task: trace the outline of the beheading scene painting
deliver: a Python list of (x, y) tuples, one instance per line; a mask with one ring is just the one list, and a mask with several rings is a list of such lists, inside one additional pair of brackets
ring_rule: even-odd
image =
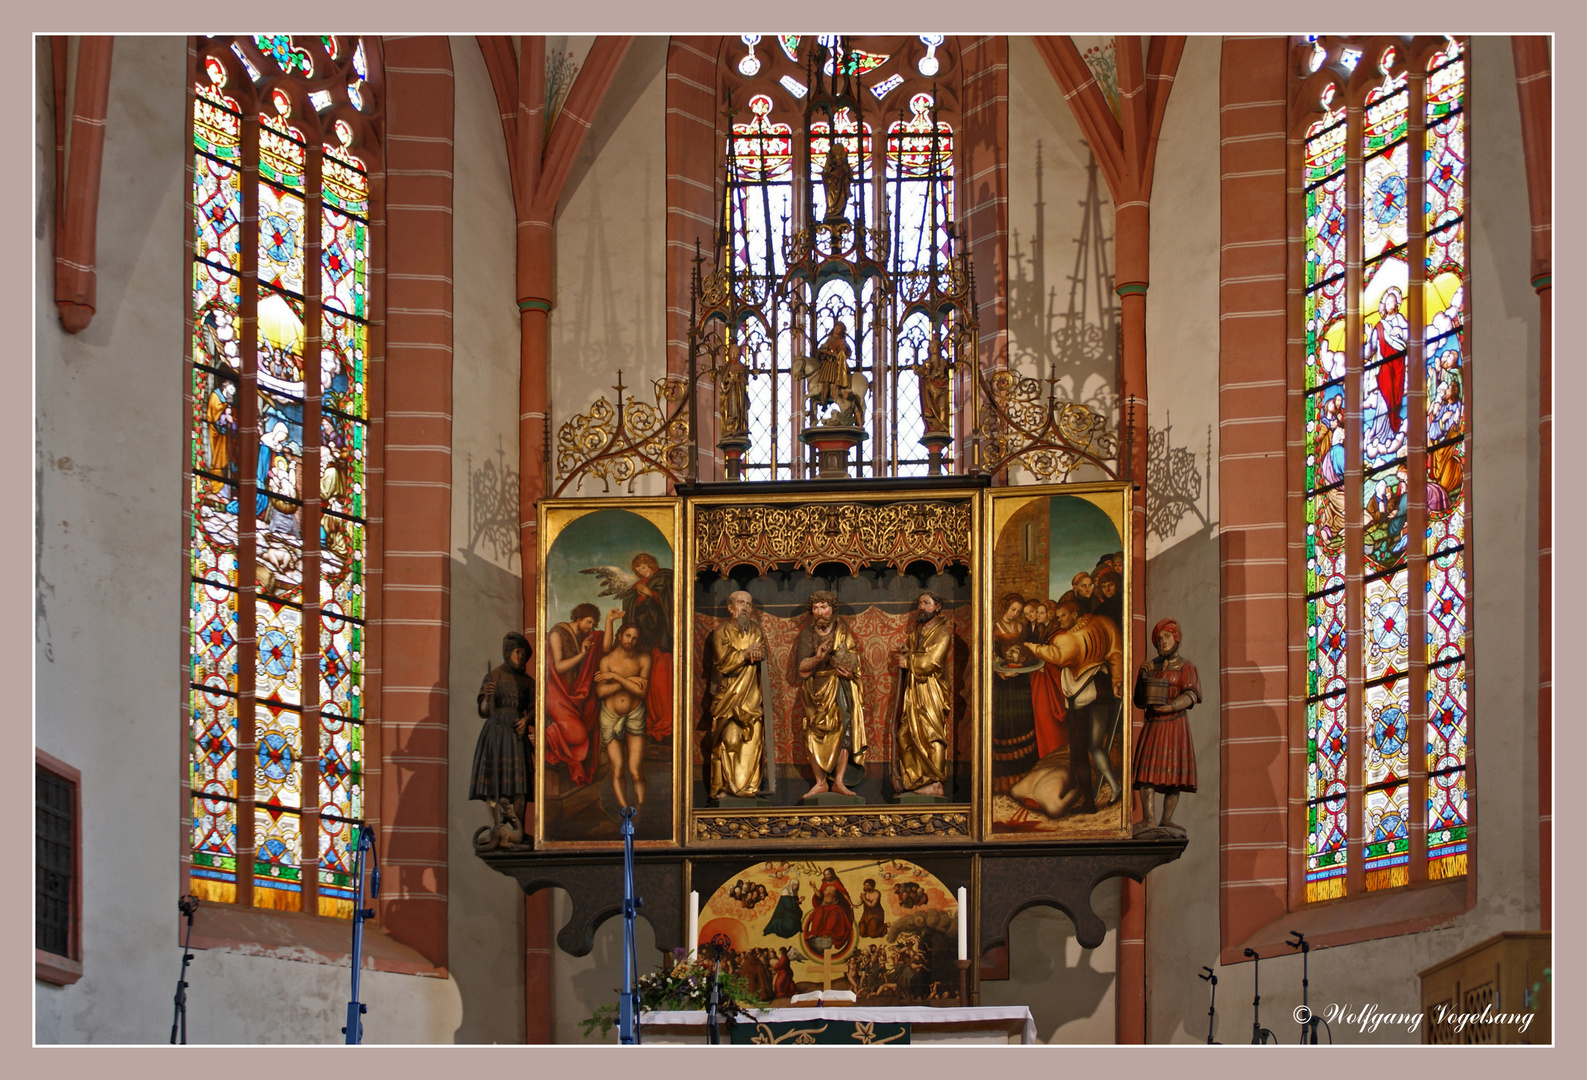
[(541, 528), (551, 539), (540, 574), (542, 599), (537, 657), (542, 705), (538, 723), (540, 839), (546, 842), (620, 841), (621, 808), (636, 807), (635, 841), (670, 842), (675, 836), (674, 671), (676, 606), (675, 561), (676, 510), (672, 502), (628, 500), (624, 509), (557, 505), (542, 509)]
[(1109, 484), (1070, 494), (993, 494), (990, 514), (991, 622), (985, 672), (989, 693), (990, 824), (992, 836), (1032, 835), (1047, 838), (1127, 835), (1130, 715), (1124, 683), (1131, 664), (1126, 579), (1129, 557), (1125, 520), (1127, 488)]

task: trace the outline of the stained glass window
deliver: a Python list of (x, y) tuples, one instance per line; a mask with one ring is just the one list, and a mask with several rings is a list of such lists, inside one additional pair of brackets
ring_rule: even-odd
[(253, 35), (202, 39), (193, 81), (193, 248), (188, 545), (190, 656), (188, 715), (191, 893), (209, 901), (349, 918), (355, 900), (350, 845), (363, 814), (363, 683), (366, 480), (369, 413), (366, 380), (370, 344), (371, 166), (379, 154), (364, 42), (343, 36)]
[[(1307, 762), (1305, 896), (1308, 903), (1466, 873), (1465, 523), (1466, 519), (1464, 384), (1466, 378), (1464, 56), (1456, 38), (1407, 45), (1376, 48), (1376, 78), (1356, 100), (1343, 101), (1345, 79), (1317, 81), (1319, 116), (1304, 131), (1301, 178), (1304, 195), (1304, 341)], [(1296, 47), (1307, 71), (1319, 71), (1330, 54), (1346, 72), (1367, 60), (1359, 42), (1310, 37)]]
[[(896, 302), (883, 304), (873, 278), (857, 285), (834, 276), (809, 287), (798, 285), (772, 310), (769, 323), (756, 316), (733, 330), (733, 348), (748, 367), (748, 419), (750, 446), (742, 459), (745, 479), (791, 479), (814, 475), (813, 454), (797, 440), (808, 419), (791, 363), (805, 346), (807, 319), (813, 309), (817, 341), (843, 323), (858, 373), (870, 384), (870, 410), (861, 423), (867, 434), (858, 475), (928, 475), (928, 452), (919, 440), (931, 422), (922, 413), (921, 379), (946, 379), (955, 357), (957, 315), (933, 317), (918, 300), (929, 290), (933, 247), (939, 258), (939, 277), (955, 249), (954, 127), (944, 114), (936, 87), (918, 76), (907, 43), (944, 69), (951, 62), (942, 35), (869, 41), (776, 35), (782, 55), (772, 55), (736, 115), (725, 147), (731, 177), (724, 214), (734, 273), (753, 295), (770, 293), (785, 270), (784, 246), (791, 231), (799, 227), (794, 207), (808, 190), (816, 222), (828, 216), (820, 170), (835, 142), (847, 154), (852, 178), (845, 218), (886, 233)], [(809, 91), (802, 79), (817, 44), (826, 48), (825, 70), (852, 72), (877, 106), (858, 119), (846, 110), (811, 122), (809, 148), (795, 148), (795, 131), (804, 131), (799, 103)], [(885, 334), (894, 365), (875, 367), (877, 334)], [(796, 161), (809, 162), (809, 174), (795, 177)], [(735, 72), (742, 57), (732, 52), (727, 62)]]

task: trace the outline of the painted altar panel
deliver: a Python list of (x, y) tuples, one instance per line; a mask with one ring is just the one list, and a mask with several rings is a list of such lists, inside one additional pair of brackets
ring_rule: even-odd
[[(687, 665), (692, 738), (685, 763), (690, 809), (688, 843), (829, 839), (850, 844), (918, 838), (967, 839), (972, 835), (978, 731), (972, 666), (976, 591), (969, 554), (979, 507), (972, 493), (961, 491), (902, 497), (897, 493), (864, 499), (818, 495), (764, 499), (752, 504), (705, 496), (688, 500), (690, 638)], [(722, 685), (712, 636), (729, 621), (728, 602), (739, 591), (753, 599), (752, 620), (764, 635), (766, 657), (760, 679), (765, 719), (754, 798), (740, 798), (713, 777), (713, 702)], [(813, 705), (800, 672), (800, 639), (811, 635), (821, 593), (835, 600), (834, 617), (854, 638), (853, 718), (859, 718), (844, 778), (855, 798), (812, 793), (820, 784), (809, 734)], [(924, 591), (940, 599), (944, 654), (940, 663), (945, 708), (940, 795), (900, 767), (900, 741), (915, 747), (921, 740), (901, 732), (914, 682), (899, 665), (899, 654), (922, 639), (935, 619), (921, 620), (919, 601)]]
[(1004, 488), (988, 493), (981, 556), (984, 577), (989, 583), (982, 606), (985, 644), (980, 670), (984, 713), (988, 718), (982, 743), (987, 839), (1127, 838), (1130, 773), (1130, 713), (1126, 691), (1131, 677), (1129, 488), (1121, 484)]
[(955, 890), (924, 865), (889, 856), (881, 859), (764, 860), (735, 870), (710, 894), (701, 893), (698, 944), (708, 944), (719, 935), (727, 939), (724, 963), (770, 1005), (788, 1006), (793, 995), (823, 987), (825, 951), (831, 949), (831, 988), (855, 991), (859, 1004), (878, 1006), (958, 1005), (957, 940), (959, 912)]
[(677, 583), (680, 512), (678, 499), (621, 499), (542, 500), (539, 505), (538, 629), (534, 660), (537, 679), (536, 742), (536, 847), (620, 847), (620, 807), (637, 805), (635, 843), (651, 846), (676, 844), (679, 815), (677, 694), (682, 649), (678, 641), (680, 590)]

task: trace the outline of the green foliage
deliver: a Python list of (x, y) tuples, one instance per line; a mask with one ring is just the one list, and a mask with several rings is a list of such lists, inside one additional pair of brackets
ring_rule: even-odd
[[(710, 960), (678, 958), (670, 969), (639, 976), (636, 986), (643, 1011), (679, 1011), (702, 1010), (707, 1007), (715, 970), (715, 964)], [(719, 1014), (728, 1017), (736, 1016), (746, 1006), (765, 1004), (750, 992), (749, 988), (737, 974), (723, 971), (720, 976)], [(603, 1039), (619, 1019), (620, 1003), (612, 1002), (598, 1008), (580, 1024), (587, 1040), (598, 1029)]]

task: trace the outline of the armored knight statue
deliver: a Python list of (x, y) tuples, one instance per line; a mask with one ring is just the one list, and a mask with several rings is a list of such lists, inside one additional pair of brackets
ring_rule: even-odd
[(535, 684), (525, 669), (533, 649), (524, 635), (512, 630), (503, 639), (504, 664), (487, 673), (478, 694), (478, 712), (486, 722), (478, 737), (470, 778), (470, 800), (484, 800), (492, 811), (492, 824), (478, 830), (474, 839), (476, 850), (509, 849), (523, 839), (525, 807), (533, 789), (530, 771)]

